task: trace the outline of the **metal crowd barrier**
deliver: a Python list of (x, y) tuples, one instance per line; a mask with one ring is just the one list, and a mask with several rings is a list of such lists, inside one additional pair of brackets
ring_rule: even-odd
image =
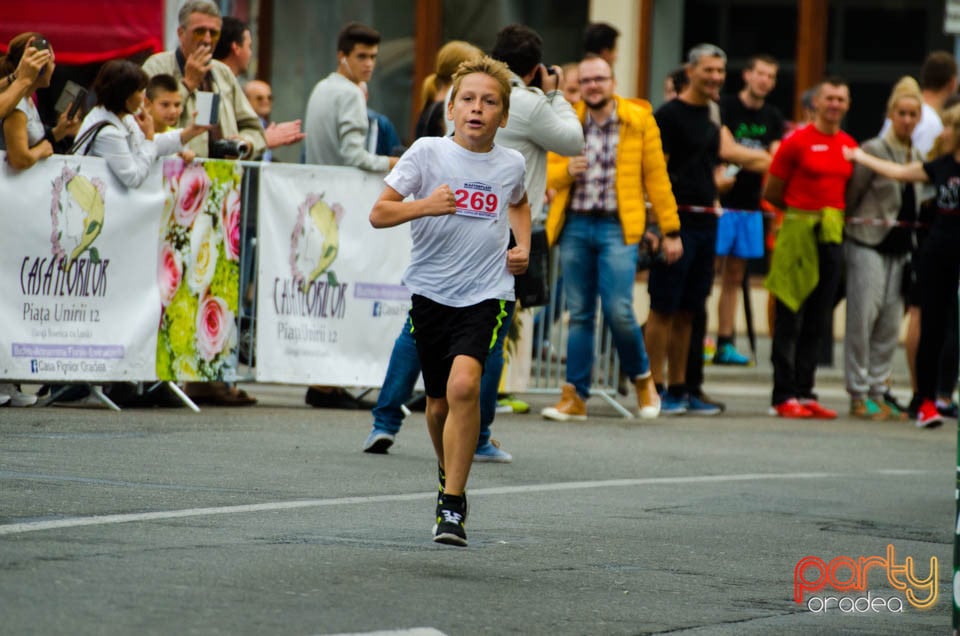
[[(549, 273), (550, 303), (535, 310), (534, 336), (530, 384), (527, 392), (538, 394), (558, 394), (565, 381), (565, 356), (568, 331), (559, 255), (559, 250), (551, 248)], [(591, 395), (600, 397), (625, 418), (633, 418), (632, 412), (619, 403), (616, 398), (620, 381), (620, 365), (613, 342), (612, 334), (606, 325), (598, 302), (594, 336), (594, 365), (592, 377)]]

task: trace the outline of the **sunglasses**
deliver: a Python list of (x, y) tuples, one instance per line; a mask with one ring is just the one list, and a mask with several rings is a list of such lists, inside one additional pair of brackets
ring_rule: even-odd
[(218, 40), (221, 34), (220, 30), (206, 27), (198, 27), (191, 30), (190, 32), (194, 40), (201, 41), (208, 33), (212, 40)]

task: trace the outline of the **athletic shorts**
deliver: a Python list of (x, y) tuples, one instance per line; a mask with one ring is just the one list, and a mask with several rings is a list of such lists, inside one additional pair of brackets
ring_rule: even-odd
[(476, 359), (483, 365), (496, 340), (511, 301), (492, 299), (467, 307), (452, 307), (441, 304), (419, 295), (413, 295), (410, 317), (427, 395), (433, 398), (445, 398), (447, 383), (454, 358), (459, 355), (467, 355)]
[(717, 256), (732, 256), (747, 259), (761, 258), (764, 254), (764, 239), (763, 216), (760, 212), (729, 212), (721, 215), (718, 220), (717, 230), (716, 251)]
[(651, 268), (648, 280), (648, 289), (651, 300), (650, 308), (663, 315), (670, 315), (678, 311), (696, 312), (703, 309), (713, 285), (716, 238), (716, 229), (710, 226), (704, 227), (688, 227), (682, 226), (680, 232), (683, 248), (683, 256), (673, 264), (657, 263)]

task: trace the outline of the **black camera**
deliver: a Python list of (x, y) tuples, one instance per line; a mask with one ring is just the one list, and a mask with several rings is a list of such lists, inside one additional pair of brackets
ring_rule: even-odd
[(655, 251), (650, 237), (644, 236), (641, 240), (638, 247), (638, 257), (636, 271), (641, 271), (650, 269), (656, 264), (666, 264), (666, 258), (661, 249), (660, 244)]
[(230, 139), (220, 139), (210, 143), (210, 154), (211, 158), (226, 159), (236, 159), (246, 156), (250, 150), (250, 146), (248, 142), (240, 140)]
[(38, 50), (49, 50), (49, 44), (48, 40), (42, 37), (37, 37), (31, 42), (30, 46)]
[[(544, 66), (539, 64), (537, 70), (528, 85), (542, 89), (542, 85), (541, 74), (539, 66)], [(548, 75), (556, 76), (557, 74), (556, 69), (551, 66), (545, 66)]]

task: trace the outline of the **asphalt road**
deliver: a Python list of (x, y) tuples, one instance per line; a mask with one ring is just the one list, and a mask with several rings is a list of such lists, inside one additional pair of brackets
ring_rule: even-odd
[[(302, 387), (251, 386), (261, 403), (251, 408), (162, 409), (112, 412), (96, 407), (0, 408), (0, 634), (319, 634), (384, 632), (398, 634), (946, 634), (950, 629), (956, 427), (920, 431), (905, 422), (781, 421), (766, 415), (769, 385), (758, 375), (708, 372), (708, 388), (730, 406), (722, 417), (625, 420), (596, 398), (587, 423), (563, 424), (544, 421), (536, 414), (498, 416), (494, 433), (517, 458), (512, 465), (475, 464), (469, 486), (468, 549), (439, 546), (429, 541), (436, 487), (434, 461), (420, 413), (412, 415), (389, 456), (370, 456), (359, 451), (371, 423), (368, 412), (313, 409), (304, 405)], [(819, 557), (825, 569), (836, 557), (877, 557), (861, 591), (807, 590), (801, 604), (793, 601), (795, 566), (805, 556)], [(911, 584), (917, 601), (938, 593), (931, 610), (917, 610), (886, 576), (889, 544), (894, 547), (893, 579), (910, 556), (916, 580), (929, 575), (931, 556), (938, 560), (937, 585)], [(836, 374), (823, 374), (823, 402), (844, 410), (847, 404)], [(555, 401), (550, 395), (527, 395), (536, 410)], [(836, 568), (833, 580), (851, 580), (855, 571)], [(820, 577), (815, 567), (802, 575), (811, 585)]]

